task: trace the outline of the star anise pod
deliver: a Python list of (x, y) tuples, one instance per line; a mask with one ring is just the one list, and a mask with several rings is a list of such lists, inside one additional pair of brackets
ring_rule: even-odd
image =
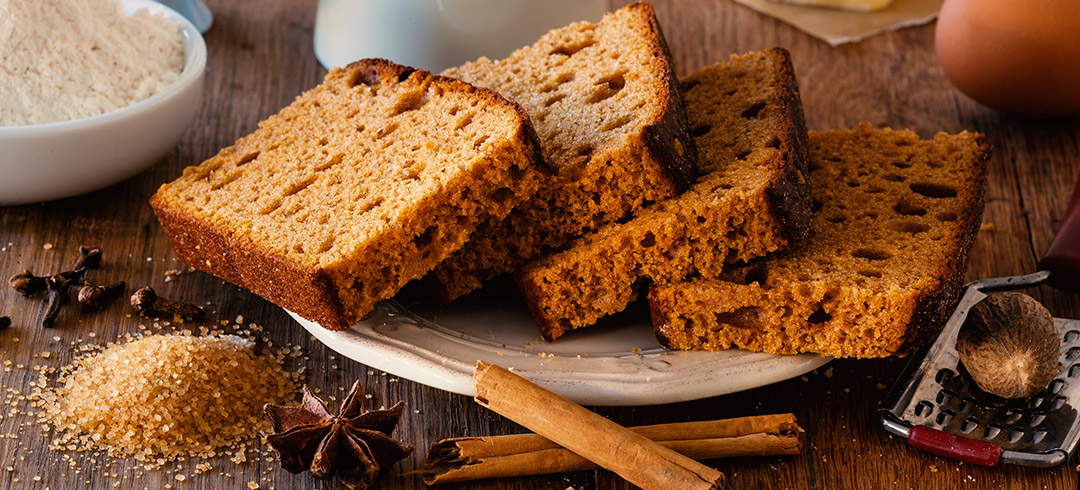
[(377, 479), (380, 473), (413, 452), (412, 447), (392, 439), (390, 435), (402, 414), (404, 403), (399, 402), (389, 409), (363, 412), (360, 407), (359, 384), (358, 380), (353, 385), (336, 415), (331, 414), (322, 400), (311, 393), (305, 385), (301, 406), (281, 406), (266, 404), (264, 410), (275, 432), (267, 437), (267, 441), (278, 454), (283, 468), (293, 473), (300, 473), (308, 468), (316, 478), (329, 478), (336, 474), (346, 487), (354, 490), (365, 489)]

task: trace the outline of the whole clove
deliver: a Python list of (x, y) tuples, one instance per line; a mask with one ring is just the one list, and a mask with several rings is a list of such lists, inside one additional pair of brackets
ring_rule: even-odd
[(44, 291), (47, 289), (47, 277), (42, 277), (36, 276), (28, 270), (14, 275), (9, 279), (9, 284), (13, 290), (25, 296), (29, 296), (37, 292)]
[(5, 329), (9, 328), (12, 322), (9, 316), (0, 316), (0, 331), (7, 330)]
[(88, 269), (95, 269), (99, 268), (102, 260), (102, 253), (100, 249), (96, 247), (92, 247), (80, 246), (78, 250), (80, 255), (72, 269), (76, 271)]
[(130, 300), (132, 305), (140, 315), (147, 316), (159, 316), (169, 314), (177, 316), (186, 320), (199, 320), (204, 316), (205, 312), (199, 307), (192, 304), (174, 301), (157, 295), (155, 291), (150, 287), (144, 287), (139, 289), (131, 296)]
[(99, 310), (103, 309), (106, 304), (110, 302), (124, 292), (127, 284), (123, 281), (119, 281), (103, 286), (97, 286), (87, 282), (80, 290), (78, 294), (78, 301), (85, 306)]
[[(88, 269), (95, 269), (100, 267), (102, 260), (102, 252), (98, 247), (79, 246), (79, 256), (72, 269), (49, 276), (36, 276), (28, 270), (11, 276), (9, 283), (13, 290), (25, 296), (29, 296), (37, 292), (46, 291), (47, 308), (42, 322), (43, 327), (49, 328), (55, 325), (62, 306), (69, 301), (68, 291), (73, 284), (80, 282)], [(91, 303), (98, 304), (97, 308), (101, 308), (107, 300), (123, 291), (124, 284), (120, 281), (117, 292), (107, 288), (117, 285), (106, 286), (100, 291), (88, 293)]]
[(46, 280), (47, 286), (47, 305), (45, 317), (42, 322), (42, 326), (46, 328), (54, 327), (62, 306), (69, 301), (68, 294), (68, 290), (75, 280), (64, 273), (60, 273), (50, 277)]

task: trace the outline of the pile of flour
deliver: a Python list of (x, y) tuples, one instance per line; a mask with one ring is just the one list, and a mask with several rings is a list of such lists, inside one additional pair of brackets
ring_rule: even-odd
[(71, 120), (97, 115), (125, 107), (155, 94), (177, 79), (184, 65), (184, 52), (179, 24), (141, 11), (130, 17), (124, 16), (118, 0), (0, 0), (0, 126), (21, 126)]

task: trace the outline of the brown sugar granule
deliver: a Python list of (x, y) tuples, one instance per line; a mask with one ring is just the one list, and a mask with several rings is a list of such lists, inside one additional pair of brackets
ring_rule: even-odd
[(674, 349), (722, 350), (732, 347), (779, 354), (810, 352), (833, 356), (867, 358), (901, 355), (935, 337), (953, 309), (965, 274), (968, 257), (981, 221), (990, 147), (985, 137), (976, 133), (940, 134), (926, 140), (907, 130), (875, 129), (863, 123), (858, 129), (809, 133), (812, 204), (816, 212), (811, 220), (812, 235), (804, 247), (725, 271), (719, 279), (698, 279), (651, 286), (649, 297), (653, 325), (661, 344)]
[(73, 450), (104, 450), (112, 457), (130, 457), (157, 464), (183, 457), (214, 457), (240, 446), (267, 427), (261, 411), (263, 403), (290, 403), (297, 391), (295, 376), (285, 371), (281, 364), (284, 354), (256, 354), (253, 341), (232, 335), (196, 336), (181, 334), (159, 334), (108, 345), (104, 349), (81, 358), (63, 369), (59, 379), (51, 386), (46, 385), (37, 395), (39, 422), (56, 428), (52, 449)]

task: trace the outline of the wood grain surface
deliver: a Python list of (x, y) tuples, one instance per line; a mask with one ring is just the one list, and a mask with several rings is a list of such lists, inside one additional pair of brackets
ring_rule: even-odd
[[(418, 448), (380, 483), (383, 489), (423, 489), (421, 476), (407, 473), (419, 469), (429, 443), (446, 437), (515, 433), (523, 429), (463, 397), (393, 377), (341, 357), (314, 340), (277, 307), (248, 292), (200, 272), (185, 273), (166, 283), (167, 270), (183, 269), (146, 202), (156, 188), (255, 128), (258, 122), (319, 82), (324, 73), (311, 50), (316, 2), (308, 0), (212, 0), (215, 25), (206, 36), (209, 54), (206, 91), (196, 119), (172, 152), (145, 172), (120, 184), (87, 195), (49, 203), (0, 208), (0, 273), (56, 271), (71, 264), (79, 245), (98, 245), (105, 251), (105, 266), (92, 274), (95, 281), (127, 280), (131, 288), (150, 284), (162, 295), (207, 304), (211, 321), (242, 317), (264, 326), (274, 344), (295, 343), (307, 352), (308, 384), (332, 393), (359, 379), (376, 407), (404, 399), (409, 408), (395, 435)], [(1041, 121), (1004, 116), (976, 104), (951, 87), (935, 60), (932, 25), (888, 33), (857, 44), (833, 48), (782, 23), (725, 0), (690, 1), (658, 0), (654, 3), (680, 74), (686, 74), (736, 53), (782, 45), (791, 52), (810, 129), (848, 128), (864, 121), (880, 126), (909, 127), (923, 136), (966, 130), (985, 132), (994, 145), (984, 230), (979, 236), (969, 265), (969, 280), (1033, 272), (1059, 224), (1080, 167), (1080, 119)], [(595, 407), (599, 413), (625, 426), (785, 412), (796, 413), (809, 441), (803, 454), (792, 457), (742, 458), (709, 462), (728, 475), (729, 488), (1077, 489), (1078, 456), (1053, 469), (975, 467), (923, 454), (882, 430), (874, 412), (907, 360), (837, 360), (815, 374), (736, 394), (665, 406)], [(5, 406), (0, 423), (0, 447), (0, 488), (151, 488), (202, 489), (245, 488), (252, 481), (264, 488), (339, 488), (338, 483), (313, 481), (307, 474), (292, 475), (266, 459), (237, 465), (225, 459), (212, 460), (213, 471), (192, 477), (193, 461), (183, 463), (184, 482), (175, 481), (173, 470), (141, 472), (135, 463), (86, 453), (57, 453), (46, 450), (47, 436), (26, 416), (8, 411), (27, 408), (17, 397), (30, 391), (35, 365), (62, 366), (74, 357), (71, 341), (109, 341), (135, 330), (141, 321), (123, 300), (96, 314), (66, 308), (56, 329), (40, 329), (43, 301), (23, 298), (5, 287), (0, 294), (0, 315), (11, 315), (15, 326), (0, 333), (0, 357), (13, 363), (0, 372)], [(598, 471), (448, 485), (447, 489), (625, 489), (631, 486), (609, 472)], [(1057, 316), (1080, 319), (1080, 296), (1043, 288), (1031, 292)]]

